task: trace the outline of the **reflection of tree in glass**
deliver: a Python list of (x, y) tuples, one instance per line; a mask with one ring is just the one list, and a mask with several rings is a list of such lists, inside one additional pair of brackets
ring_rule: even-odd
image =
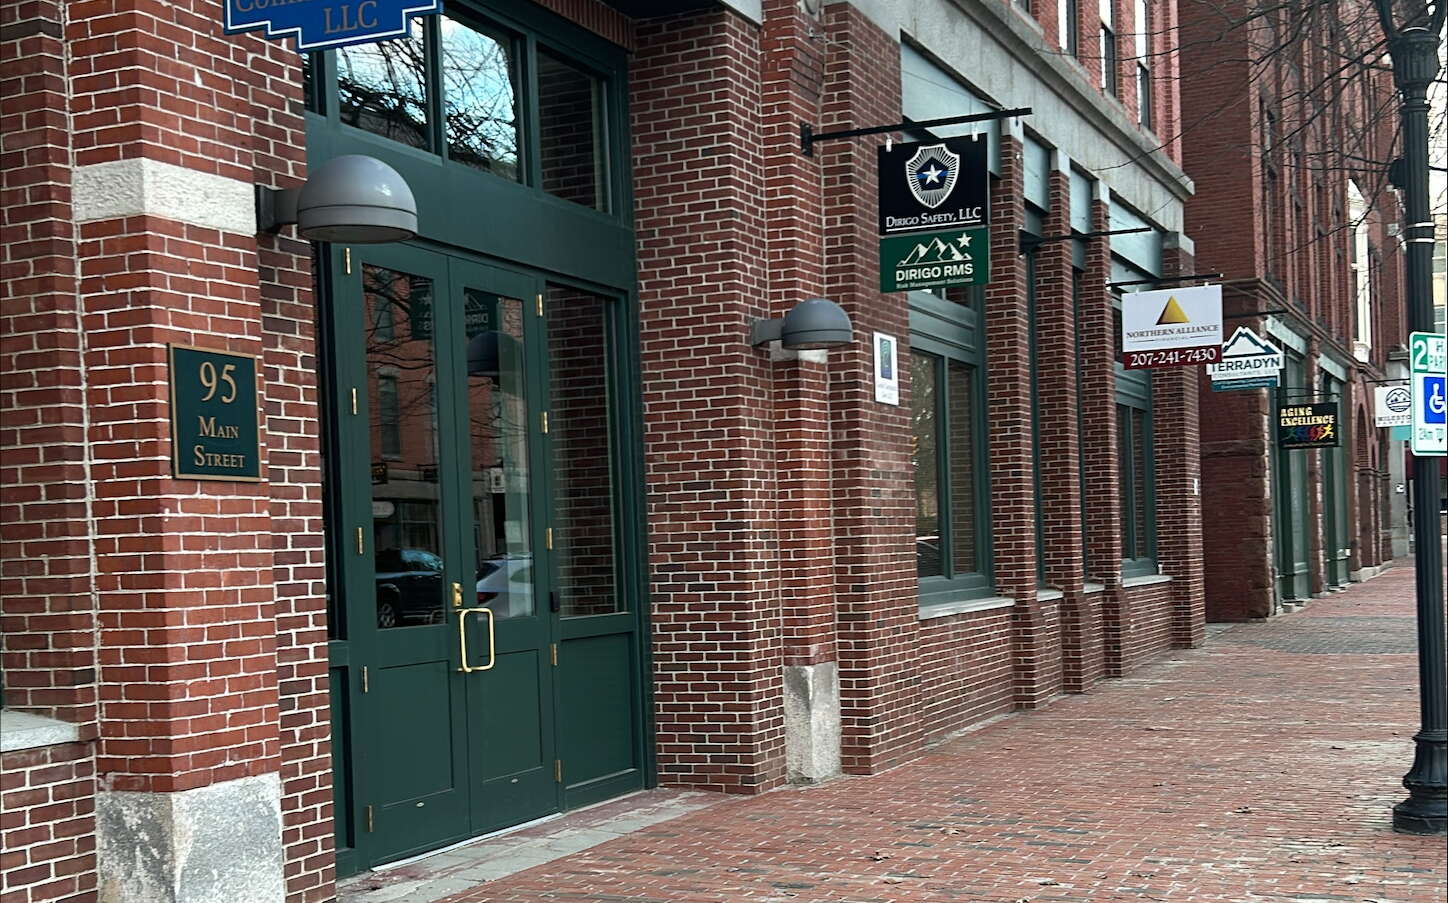
[(429, 144), (426, 128), (425, 50), (421, 35), (421, 25), (415, 23), (412, 37), (340, 48), (336, 52), (338, 79), (339, 113), (343, 122), (415, 147), (427, 148)]
[(509, 179), (516, 179), (518, 150), (515, 93), (510, 41), (505, 37), (495, 37), (444, 17), (441, 22), (443, 51), (441, 68), (446, 109), (446, 130), (450, 157), (456, 161), (495, 173)]

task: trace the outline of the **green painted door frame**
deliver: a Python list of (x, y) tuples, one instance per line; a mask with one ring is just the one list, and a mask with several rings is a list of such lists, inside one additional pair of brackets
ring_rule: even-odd
[[(444, 17), (423, 17), (420, 22), (420, 106), (407, 107), (426, 140), (393, 140), (394, 127), (342, 119), (337, 51), (308, 57), (307, 148), (311, 166), (348, 152), (374, 155), (404, 174), (418, 202), (420, 237), (404, 246), (317, 247), (319, 376), (322, 383), (334, 787), (339, 875), (561, 809), (572, 808), (655, 783), (643, 482), (642, 409), (627, 102), (627, 57), (622, 49), (538, 6), (481, 0), (447, 0)], [(457, 308), (469, 291), (526, 301), (526, 386), (530, 416), (549, 410), (558, 374), (550, 371), (547, 298), (585, 292), (598, 310), (607, 420), (614, 585), (613, 609), (571, 617), (556, 608), (570, 588), (546, 532), (567, 491), (554, 459), (559, 447), (534, 419), (528, 441), (532, 594), (538, 618), (494, 618), (490, 656), (487, 615), (458, 613), (478, 606), (484, 587), (477, 534), (487, 519), (474, 503), (480, 462), (468, 463), (468, 317)], [(407, 572), (380, 580), (367, 555), (356, 555), (358, 527), (367, 553), (374, 472), (367, 438), (351, 423), (354, 388), (359, 412), (403, 402), (368, 383), (359, 277), (365, 263), (425, 278), (433, 293), (430, 325), (435, 341), (438, 460), (431, 479), (438, 499), (435, 566), (423, 574), (443, 589), (443, 610), (409, 615), (404, 631), (378, 627), (379, 586), (407, 579)], [(451, 102), (445, 29), (474, 29), (506, 50), (512, 82), (487, 81), (493, 100), (513, 91), (517, 157), (513, 175), (477, 166), (458, 152), (447, 119)], [(550, 188), (544, 167), (540, 70), (545, 66), (593, 77), (595, 157), (600, 201), (576, 203)], [(464, 636), (469, 667), (497, 661), (487, 672), (460, 673)], [(380, 666), (386, 678), (409, 672), (413, 684), (376, 680)], [(450, 768), (446, 782), (422, 772)], [(421, 756), (433, 769), (408, 764)]]

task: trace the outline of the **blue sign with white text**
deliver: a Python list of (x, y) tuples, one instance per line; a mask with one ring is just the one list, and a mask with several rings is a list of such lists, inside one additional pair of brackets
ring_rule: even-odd
[(1443, 376), (1423, 376), (1422, 390), (1422, 422), (1429, 425), (1445, 425), (1448, 421), (1448, 389), (1444, 389), (1448, 379)]
[(441, 11), (441, 0), (226, 0), (224, 31), (234, 33), (264, 27), (269, 38), (294, 37), (300, 53), (399, 37), (408, 34), (411, 18), (417, 15), (434, 14)]

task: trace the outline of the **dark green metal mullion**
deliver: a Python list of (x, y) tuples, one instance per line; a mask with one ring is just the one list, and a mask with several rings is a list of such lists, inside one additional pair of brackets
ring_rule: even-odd
[(1154, 406), (1148, 403), (1143, 420), (1143, 444), (1144, 466), (1146, 485), (1143, 489), (1145, 496), (1145, 509), (1147, 513), (1145, 545), (1146, 556), (1155, 567), (1158, 561), (1157, 546), (1157, 509), (1154, 428)]
[(446, 159), (448, 154), (445, 108), (443, 94), (441, 29), (440, 16), (427, 16), (420, 19), (424, 24), (423, 40), (425, 53), (428, 129), (433, 152)]
[(994, 562), (992, 534), (990, 458), (989, 454), (987, 405), (988, 393), (986, 384), (985, 369), (981, 364), (983, 352), (978, 344), (972, 362), (975, 401), (972, 436), (977, 457), (976, 475), (976, 517), (974, 525), (977, 554), (977, 570), (994, 587)]
[(541, 118), (538, 94), (538, 42), (530, 32), (522, 38), (522, 50), (518, 80), (519, 90), (525, 102), (520, 112), (523, 120), (519, 129), (522, 146), (519, 155), (525, 174), (524, 184), (541, 190), (542, 183), (540, 146), (541, 142), (540, 126)]
[(954, 539), (953, 510), (950, 505), (951, 495), (951, 481), (949, 463), (950, 440), (948, 419), (949, 405), (949, 362), (947, 357), (932, 355), (937, 389), (934, 416), (936, 431), (936, 448), (935, 452), (937, 477), (936, 498), (942, 573), (942, 577), (947, 580), (954, 579), (953, 543)]

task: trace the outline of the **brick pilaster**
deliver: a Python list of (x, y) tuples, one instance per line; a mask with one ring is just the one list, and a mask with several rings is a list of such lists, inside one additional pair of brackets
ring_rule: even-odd
[[(655, 701), (659, 778), (665, 783), (736, 792), (758, 792), (784, 780), (780, 621), (771, 379), (769, 355), (748, 346), (749, 324), (772, 313), (767, 282), (758, 28), (727, 10), (657, 19), (640, 26), (630, 82), (641, 329)], [(681, 255), (695, 262), (679, 267)]]
[[(845, 308), (855, 327), (857, 343), (829, 357), (837, 583), (836, 595), (841, 691), (843, 768), (850, 773), (875, 772), (917, 749), (922, 738), (916, 668), (920, 656), (916, 574), (913, 547), (914, 501), (908, 371), (902, 362), (901, 406), (875, 403), (871, 333), (878, 331), (900, 338), (903, 362), (909, 323), (905, 296), (879, 292), (878, 271), (877, 138), (836, 141), (820, 146), (825, 189), (827, 295)], [(833, 50), (826, 66), (822, 128), (900, 122), (899, 45), (849, 4), (833, 4), (825, 7), (825, 32)]]

